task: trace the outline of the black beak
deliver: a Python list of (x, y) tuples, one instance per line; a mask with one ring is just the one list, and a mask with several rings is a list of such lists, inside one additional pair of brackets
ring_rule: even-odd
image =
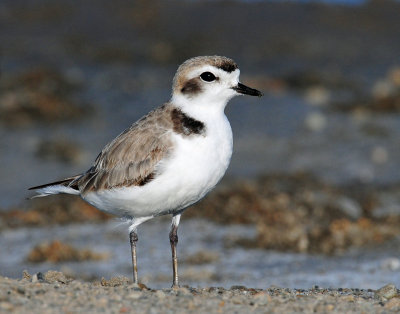
[(246, 85), (239, 83), (238, 84), (238, 85), (231, 88), (233, 89), (237, 92), (241, 94), (249, 95), (252, 96), (256, 96), (260, 97), (263, 96), (263, 93), (257, 90), (246, 86)]

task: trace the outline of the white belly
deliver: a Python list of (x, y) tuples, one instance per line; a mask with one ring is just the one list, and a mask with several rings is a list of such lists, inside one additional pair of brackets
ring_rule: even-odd
[(162, 161), (158, 168), (159, 173), (152, 181), (141, 187), (129, 187), (90, 193), (84, 197), (90, 203), (100, 209), (115, 215), (135, 218), (146, 217), (179, 212), (204, 197), (219, 181), (223, 176), (229, 164), (232, 153), (232, 132), (228, 119), (224, 116), (217, 123), (209, 126), (206, 132), (206, 136), (199, 135), (185, 136), (174, 134), (175, 147), (171, 156), (166, 161)]

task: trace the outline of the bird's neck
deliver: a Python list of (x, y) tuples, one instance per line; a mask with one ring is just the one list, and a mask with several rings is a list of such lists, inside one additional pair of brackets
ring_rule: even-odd
[(225, 118), (224, 110), (227, 104), (228, 100), (224, 99), (222, 100), (208, 99), (204, 99), (204, 97), (188, 98), (184, 96), (180, 95), (174, 95), (171, 99), (171, 103), (175, 106), (179, 108), (185, 113), (190, 116), (198, 120), (206, 122), (209, 120), (213, 120), (221, 118)]

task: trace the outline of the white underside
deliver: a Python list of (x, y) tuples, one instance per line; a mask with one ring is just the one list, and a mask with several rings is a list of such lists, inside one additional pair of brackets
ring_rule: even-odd
[(136, 186), (89, 193), (83, 197), (87, 202), (104, 211), (122, 217), (126, 217), (135, 220), (146, 217), (168, 214), (175, 214), (203, 198), (219, 181), (223, 176), (229, 164), (232, 153), (232, 133), (230, 125), (222, 109), (220, 114), (208, 116), (206, 126), (206, 135), (183, 136), (178, 134), (173, 134), (174, 144), (174, 150), (167, 160), (161, 161), (157, 168), (155, 179), (141, 187)]

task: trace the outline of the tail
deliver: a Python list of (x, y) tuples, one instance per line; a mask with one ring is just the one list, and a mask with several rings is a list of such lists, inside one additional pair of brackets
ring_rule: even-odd
[(34, 196), (29, 198), (30, 199), (47, 196), (49, 195), (62, 193), (66, 194), (70, 194), (79, 195), (80, 193), (78, 185), (76, 181), (81, 175), (78, 175), (73, 177), (67, 178), (63, 180), (50, 183), (29, 188), (29, 190), (34, 190), (38, 194)]

